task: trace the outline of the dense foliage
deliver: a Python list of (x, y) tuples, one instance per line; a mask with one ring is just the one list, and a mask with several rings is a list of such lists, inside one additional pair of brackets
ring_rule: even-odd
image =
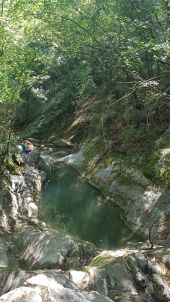
[(1, 79), (0, 84), (1, 97), (0, 102), (0, 141), (6, 144), (12, 129), (17, 128), (22, 129), (38, 118), (40, 124), (35, 124), (38, 128), (32, 131), (33, 135), (43, 138), (45, 134), (44, 128), (50, 123), (50, 130), (63, 127), (72, 118), (74, 113), (83, 110), (87, 110), (89, 127), (95, 136), (102, 136), (104, 148), (130, 156), (133, 150), (142, 158), (141, 149), (146, 160), (156, 141), (168, 129), (168, 105), (170, 90), (168, 84), (170, 76), (170, 46), (169, 42), (170, 30), (170, 4), (168, 0), (64, 0), (26, 0), (1, 0), (0, 59), (1, 66), (0, 75)]

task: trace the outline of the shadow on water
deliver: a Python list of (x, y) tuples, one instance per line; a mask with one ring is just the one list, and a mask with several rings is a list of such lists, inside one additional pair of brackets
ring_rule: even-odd
[(131, 232), (120, 218), (121, 211), (119, 207), (110, 202), (103, 204), (101, 192), (82, 179), (72, 167), (61, 164), (62, 165), (57, 166), (50, 177), (48, 182), (44, 187), (42, 193), (42, 215), (47, 224), (56, 229), (61, 229), (70, 234), (80, 238), (81, 239), (92, 242), (97, 246), (101, 248), (106, 249), (125, 246), (128, 241), (136, 242), (138, 238), (132, 237)]

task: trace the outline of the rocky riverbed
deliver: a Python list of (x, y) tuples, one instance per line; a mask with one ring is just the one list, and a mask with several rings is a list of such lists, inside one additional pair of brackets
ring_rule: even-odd
[[(41, 185), (47, 173), (58, 160), (63, 160), (67, 162), (68, 158), (61, 156), (56, 158), (43, 151), (41, 154), (33, 154), (29, 164), (20, 175), (12, 175), (7, 172), (2, 184), (0, 199), (0, 277), (0, 301), (20, 302), (43, 302), (48, 301), (53, 302), (57, 302), (61, 301), (66, 302), (103, 302), (107, 301), (124, 302), (139, 302), (170, 301), (170, 295), (169, 289), (170, 249), (168, 245), (168, 235), (157, 242), (152, 250), (147, 249), (148, 245), (139, 244), (119, 250), (103, 251), (99, 250), (91, 243), (73, 238), (73, 237), (60, 231), (50, 229), (41, 219), (39, 210), (40, 200)], [(109, 172), (110, 177), (118, 179), (113, 170)], [(98, 177), (102, 179), (100, 170)], [(114, 182), (109, 179), (108, 184)], [(103, 180), (106, 182), (106, 175)], [(75, 164), (72, 160), (71, 165)], [(98, 180), (97, 185), (101, 184)]]

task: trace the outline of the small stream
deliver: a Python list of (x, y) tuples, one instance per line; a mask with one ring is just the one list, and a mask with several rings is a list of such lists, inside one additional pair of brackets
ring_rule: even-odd
[(63, 164), (59, 164), (52, 173), (42, 191), (42, 212), (43, 218), (48, 225), (54, 229), (61, 230), (74, 236), (93, 243), (98, 247), (104, 249), (122, 247), (126, 245), (128, 241), (136, 242), (138, 238), (132, 237), (131, 232), (120, 218), (121, 211), (119, 207), (115, 205), (111, 202), (103, 203), (104, 199), (100, 191), (81, 178), (77, 172), (71, 167)]

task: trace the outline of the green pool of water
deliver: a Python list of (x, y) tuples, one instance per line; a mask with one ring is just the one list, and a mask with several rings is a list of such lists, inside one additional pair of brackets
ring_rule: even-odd
[(129, 231), (120, 218), (120, 209), (111, 202), (104, 204), (100, 201), (102, 200), (101, 192), (80, 177), (74, 169), (69, 166), (66, 166), (61, 164), (56, 167), (42, 191), (42, 210), (43, 218), (47, 224), (56, 229), (61, 229), (65, 232), (80, 238), (81, 239), (92, 242), (97, 246), (101, 248), (106, 249), (124, 246), (129, 240), (134, 240), (131, 235), (131, 231)]

